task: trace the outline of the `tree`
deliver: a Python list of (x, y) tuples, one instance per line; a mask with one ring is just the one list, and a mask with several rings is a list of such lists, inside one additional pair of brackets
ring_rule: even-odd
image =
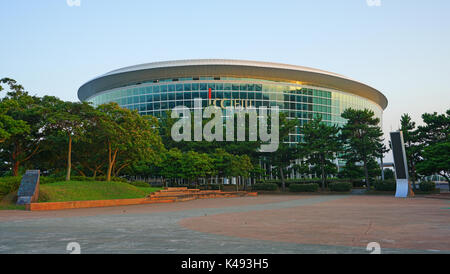
[(204, 178), (212, 174), (213, 168), (213, 161), (208, 154), (195, 152), (196, 151), (190, 151), (183, 154), (181, 160), (181, 170), (183, 178), (188, 180), (188, 182), (193, 182), (193, 180), (196, 184), (199, 178)]
[(409, 173), (412, 183), (414, 191), (416, 188), (416, 184), (417, 176), (416, 167), (416, 163), (420, 161), (420, 154), (423, 148), (419, 143), (419, 132), (416, 128), (416, 125), (408, 114), (403, 114), (400, 122), (401, 124), (400, 131), (402, 131), (405, 145), (405, 148)]
[(156, 162), (161, 160), (160, 156), (163, 149), (161, 138), (157, 131), (157, 122), (156, 118), (140, 116), (137, 111), (131, 111), (120, 107), (115, 103), (100, 105), (98, 108), (100, 114), (97, 123), (96, 132), (99, 139), (103, 141), (106, 146), (107, 156), (107, 171), (106, 173), (107, 181), (111, 181), (111, 175), (117, 163), (120, 163), (115, 173), (135, 162), (145, 159)]
[(357, 110), (349, 108), (342, 113), (342, 117), (348, 121), (342, 128), (342, 135), (344, 142), (345, 155), (344, 156), (347, 160), (355, 162), (362, 162), (364, 171), (365, 179), (368, 190), (370, 190), (370, 185), (368, 164), (370, 160), (373, 160), (379, 157), (384, 146), (382, 137), (383, 135), (382, 131), (379, 125), (380, 121), (379, 118), (374, 118), (374, 112), (368, 109), (362, 110)]
[(6, 114), (11, 110), (17, 107), (17, 102), (13, 101), (1, 101), (0, 104), (0, 144), (6, 141), (12, 136), (14, 136), (28, 133), (30, 129), (29, 125), (24, 121), (20, 120), (16, 120), (12, 117)]
[(61, 134), (67, 138), (67, 166), (66, 181), (70, 181), (72, 162), (72, 144), (74, 140), (77, 141), (81, 139), (85, 133), (88, 127), (88, 123), (90, 123), (94, 115), (94, 108), (87, 103), (81, 103), (65, 102), (53, 97), (45, 96), (43, 99), (43, 106), (51, 110), (46, 118), (48, 122), (46, 128), (48, 134), (54, 133)]
[(417, 169), (420, 174), (427, 176), (438, 174), (442, 176), (450, 183), (450, 142), (443, 142), (430, 145), (425, 147), (422, 154), (423, 160), (417, 164)]
[(389, 168), (386, 168), (384, 171), (385, 176), (385, 180), (395, 180), (395, 174), (393, 170)]
[(345, 165), (339, 172), (338, 177), (347, 179), (351, 179), (355, 180), (359, 179), (363, 179), (365, 175), (364, 176), (364, 171), (361, 167), (356, 165), (354, 161), (350, 160), (348, 161), (346, 161)]
[(426, 113), (422, 115), (425, 125), (418, 127), (420, 141), (421, 141), (424, 148), (421, 155), (422, 157), (421, 161), (417, 163), (417, 170), (419, 174), (426, 176), (437, 174), (442, 175), (450, 184), (450, 108), (446, 113), (440, 115), (436, 113), (430, 114)]
[(46, 110), (42, 107), (40, 98), (34, 96), (30, 96), (21, 85), (17, 84), (15, 80), (7, 78), (2, 78), (0, 82), (8, 84), (10, 90), (2, 100), (1, 104), (3, 121), (6, 125), (3, 129), (3, 134), (8, 137), (3, 138), (0, 147), (1, 158), (10, 164), (13, 176), (18, 176), (21, 165), (25, 163), (40, 152), (40, 147), (43, 140), (43, 135), (41, 130), (45, 125), (46, 121), (43, 117)]
[(293, 133), (298, 125), (298, 119), (288, 119), (285, 113), (280, 113), (279, 120), (279, 145), (278, 150), (267, 155), (267, 157), (271, 165), (275, 166), (278, 170), (278, 177), (280, 178), (282, 185), (282, 190), (286, 191), (285, 181), (285, 177), (284, 172), (288, 166), (290, 166), (294, 160), (298, 158), (298, 151), (297, 147), (284, 142), (289, 140), (289, 133)]
[(325, 182), (327, 175), (326, 170), (330, 170), (330, 166), (334, 166), (333, 161), (338, 153), (342, 150), (342, 143), (340, 137), (338, 136), (339, 128), (335, 125), (329, 126), (322, 122), (322, 118), (321, 117), (311, 120), (302, 127), (302, 133), (304, 136), (304, 142), (302, 145), (306, 154), (308, 164), (319, 167), (321, 176), (322, 190), (325, 190)]
[(161, 174), (165, 179), (169, 179), (171, 180), (179, 178), (182, 178), (183, 176), (181, 172), (181, 160), (183, 156), (181, 151), (180, 150), (176, 148), (171, 148), (168, 152), (164, 154), (164, 156), (163, 160), (161, 164)]

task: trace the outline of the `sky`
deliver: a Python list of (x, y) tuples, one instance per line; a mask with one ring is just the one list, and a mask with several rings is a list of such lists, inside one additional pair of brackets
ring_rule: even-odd
[(398, 129), (401, 115), (408, 112), (419, 125), (422, 113), (443, 112), (450, 108), (450, 0), (309, 0), (277, 1), (255, 0), (207, 0), (174, 1), (130, 0), (79, 0), (79, 6), (76, 0), (0, 0), (0, 78), (7, 77), (15, 79), (34, 95), (54, 95), (64, 100), (78, 101), (77, 90), (84, 83), (97, 76), (122, 67), (157, 61), (204, 58), (235, 59), (276, 62), (311, 67), (338, 73), (369, 85), (381, 91), (389, 99), (389, 105), (384, 114), (383, 128), (387, 139), (389, 131)]

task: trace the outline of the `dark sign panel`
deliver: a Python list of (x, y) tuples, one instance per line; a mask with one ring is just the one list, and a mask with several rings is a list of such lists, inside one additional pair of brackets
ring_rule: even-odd
[(407, 168), (406, 163), (404, 146), (403, 137), (401, 132), (391, 132), (390, 134), (393, 154), (396, 173), (397, 179), (408, 179), (407, 172)]

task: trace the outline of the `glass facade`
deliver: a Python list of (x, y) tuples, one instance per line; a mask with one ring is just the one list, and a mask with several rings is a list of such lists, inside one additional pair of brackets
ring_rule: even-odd
[[(236, 78), (228, 77), (190, 77), (192, 78), (164, 79), (141, 83), (105, 91), (99, 93), (85, 100), (97, 105), (110, 102), (116, 102), (122, 107), (137, 111), (143, 115), (152, 115), (158, 117), (166, 115), (166, 111), (178, 106), (184, 105), (189, 108), (193, 108), (195, 98), (203, 98), (203, 107), (208, 106), (208, 93), (211, 88), (212, 101), (216, 99), (222, 107), (228, 107), (236, 101), (249, 104), (257, 108), (261, 106), (279, 106), (280, 110), (286, 113), (290, 119), (299, 119), (301, 124), (320, 115), (326, 123), (341, 125), (346, 121), (340, 116), (346, 108), (364, 109), (366, 108), (372, 110), (381, 122), (383, 109), (376, 103), (368, 99), (342, 91), (323, 88), (288, 82), (280, 82), (257, 79)], [(292, 143), (301, 141), (301, 132), (299, 128), (285, 141)]]

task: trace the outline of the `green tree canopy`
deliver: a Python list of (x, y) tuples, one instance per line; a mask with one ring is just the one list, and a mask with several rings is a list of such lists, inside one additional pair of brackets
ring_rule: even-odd
[(325, 182), (327, 175), (331, 172), (337, 172), (330, 167), (337, 166), (332, 162), (337, 156), (338, 153), (342, 151), (342, 143), (340, 137), (338, 136), (339, 128), (335, 125), (330, 126), (322, 122), (322, 118), (319, 117), (312, 120), (305, 124), (302, 128), (302, 133), (304, 136), (304, 143), (301, 145), (306, 153), (307, 163), (311, 165), (319, 168), (322, 184), (322, 189), (325, 189)]
[(400, 125), (401, 123), (400, 131), (402, 131), (404, 140), (409, 174), (413, 185), (413, 189), (416, 189), (416, 184), (417, 176), (416, 165), (420, 160), (420, 156), (422, 149), (423, 151), (423, 146), (419, 142), (419, 132), (416, 128), (416, 124), (412, 120), (408, 113), (401, 116)]
[(444, 114), (439, 114), (435, 113), (431, 114), (426, 113), (422, 117), (425, 125), (418, 127), (419, 134), (423, 147), (422, 157), (421, 161), (417, 163), (417, 170), (421, 175), (426, 176), (438, 174), (444, 177), (450, 184), (450, 109)]
[(347, 161), (362, 162), (363, 164), (365, 179), (368, 188), (370, 191), (370, 178), (368, 165), (369, 161), (374, 160), (380, 157), (384, 147), (382, 138), (383, 134), (379, 125), (380, 121), (379, 118), (374, 118), (374, 112), (368, 109), (362, 110), (357, 110), (350, 108), (344, 111), (342, 115), (343, 118), (347, 119), (347, 123), (342, 127), (342, 135), (344, 142), (344, 146), (345, 152), (344, 157)]

